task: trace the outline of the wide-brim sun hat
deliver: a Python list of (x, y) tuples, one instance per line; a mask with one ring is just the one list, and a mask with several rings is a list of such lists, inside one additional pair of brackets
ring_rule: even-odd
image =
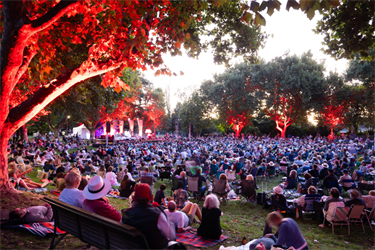
[(270, 166), (274, 166), (274, 163), (272, 161), (267, 164)]
[(95, 200), (100, 198), (104, 196), (109, 192), (111, 188), (111, 184), (110, 181), (99, 176), (95, 176), (90, 179), (87, 186), (84, 189), (82, 195), (88, 200)]
[(283, 189), (279, 186), (277, 186), (273, 188), (273, 191), (277, 194), (283, 194)]

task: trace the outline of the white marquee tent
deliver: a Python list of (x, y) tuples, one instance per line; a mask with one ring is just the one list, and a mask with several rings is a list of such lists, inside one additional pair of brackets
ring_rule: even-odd
[(82, 124), (81, 126), (73, 128), (73, 135), (78, 134), (79, 137), (83, 139), (90, 139), (90, 131)]

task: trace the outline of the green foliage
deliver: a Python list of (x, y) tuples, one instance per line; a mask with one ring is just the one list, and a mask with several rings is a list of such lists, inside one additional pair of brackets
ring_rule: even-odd
[(374, 2), (371, 0), (355, 1), (357, 0), (344, 0), (341, 4), (331, 10), (323, 15), (323, 19), (317, 23), (316, 33), (325, 35), (323, 43), (327, 48), (323, 49), (325, 53), (338, 59), (343, 58), (354, 58), (357, 52), (364, 60), (374, 60), (374, 54), (367, 53), (369, 49), (374, 49), (375, 43), (375, 9)]

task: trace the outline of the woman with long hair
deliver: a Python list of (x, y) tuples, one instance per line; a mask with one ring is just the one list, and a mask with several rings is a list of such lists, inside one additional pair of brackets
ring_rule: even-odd
[(208, 195), (207, 194), (202, 210), (202, 220), (197, 232), (198, 235), (204, 237), (214, 239), (219, 239), (221, 235), (222, 231), (220, 223), (220, 218), (223, 214), (219, 208), (220, 203), (216, 195), (212, 194)]

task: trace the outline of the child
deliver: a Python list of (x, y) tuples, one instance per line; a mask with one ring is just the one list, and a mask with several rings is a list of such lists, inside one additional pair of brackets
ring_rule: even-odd
[(154, 198), (154, 202), (157, 202), (160, 206), (164, 206), (165, 209), (167, 206), (165, 199), (164, 190), (166, 189), (166, 185), (161, 183), (160, 188), (156, 193)]

